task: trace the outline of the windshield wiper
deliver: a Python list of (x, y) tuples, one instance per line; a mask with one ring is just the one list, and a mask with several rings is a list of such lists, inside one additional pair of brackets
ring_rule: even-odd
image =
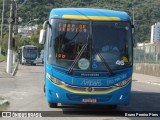
[(76, 57), (75, 59), (69, 68), (67, 72), (68, 74), (72, 74), (71, 73), (75, 65), (83, 53), (86, 48), (88, 44), (88, 41), (87, 43), (83, 45), (79, 53)]
[(108, 64), (103, 57), (99, 51), (100, 50), (97, 50), (94, 46), (93, 48), (96, 53), (97, 55), (98, 53), (98, 55), (102, 61), (102, 62), (111, 76), (115, 75), (114, 74), (112, 70)]
[(87, 43), (83, 45), (78, 55), (77, 55), (75, 59), (69, 68), (67, 72), (68, 74), (72, 74), (71, 73), (75, 65), (78, 61), (81, 56), (85, 50), (87, 48), (89, 39), (89, 34), (87, 38)]

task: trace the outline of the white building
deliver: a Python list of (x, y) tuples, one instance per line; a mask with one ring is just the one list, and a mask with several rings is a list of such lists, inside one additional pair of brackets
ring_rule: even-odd
[(22, 35), (22, 37), (31, 37), (37, 29), (38, 27), (38, 25), (34, 25), (36, 26), (23, 26), (25, 27), (21, 26), (18, 26), (18, 34)]
[(157, 42), (155, 43), (160, 42), (160, 22), (157, 23), (155, 23), (155, 24), (151, 26), (151, 37), (150, 42), (153, 43)]

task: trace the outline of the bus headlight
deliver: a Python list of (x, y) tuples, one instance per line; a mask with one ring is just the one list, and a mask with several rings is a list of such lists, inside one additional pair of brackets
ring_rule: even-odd
[(120, 87), (125, 85), (131, 81), (131, 77), (128, 78), (120, 82), (115, 84), (115, 86)]
[(47, 73), (46, 76), (46, 77), (50, 80), (55, 84), (60, 85), (64, 85), (66, 84), (62, 81), (54, 77)]

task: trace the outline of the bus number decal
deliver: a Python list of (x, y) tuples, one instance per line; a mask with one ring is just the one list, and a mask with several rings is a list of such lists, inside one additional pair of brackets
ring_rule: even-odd
[(123, 65), (121, 66), (125, 65), (124, 60), (117, 60), (116, 63), (118, 65)]

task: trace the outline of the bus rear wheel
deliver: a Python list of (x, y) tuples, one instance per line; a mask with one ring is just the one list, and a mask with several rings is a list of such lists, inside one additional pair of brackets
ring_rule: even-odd
[(55, 103), (51, 103), (49, 102), (48, 104), (50, 108), (57, 108), (57, 105), (59, 104)]

